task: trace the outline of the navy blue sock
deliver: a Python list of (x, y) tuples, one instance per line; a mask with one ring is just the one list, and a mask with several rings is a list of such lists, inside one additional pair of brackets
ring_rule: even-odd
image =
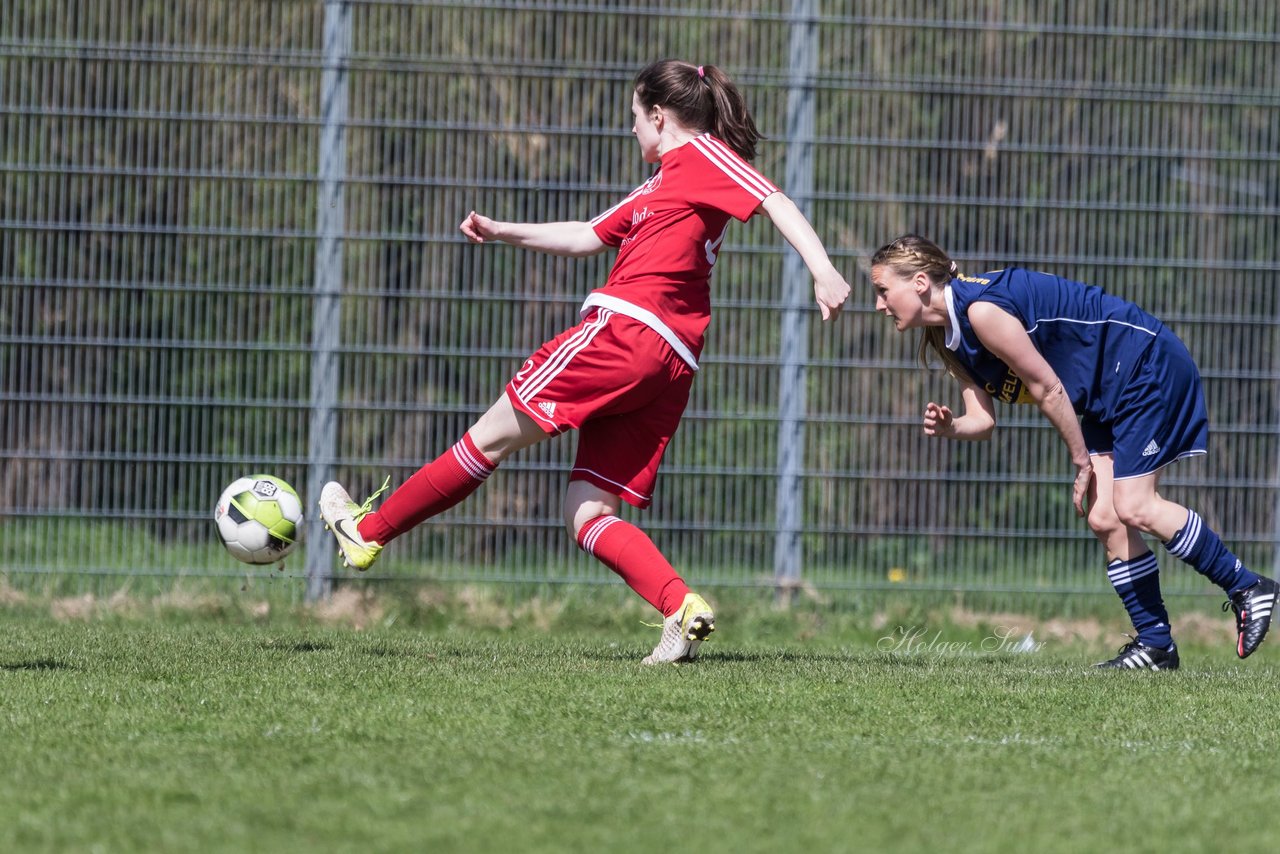
[(1137, 640), (1147, 646), (1168, 649), (1173, 644), (1167, 611), (1162, 600), (1159, 584), (1159, 568), (1154, 554), (1149, 551), (1128, 561), (1116, 560), (1107, 565), (1108, 577), (1127, 610), (1137, 634)]
[(1243, 566), (1239, 559), (1224, 545), (1216, 533), (1212, 531), (1195, 511), (1189, 511), (1187, 522), (1165, 545), (1169, 552), (1187, 563), (1219, 586), (1229, 595), (1252, 586), (1259, 580), (1258, 576)]

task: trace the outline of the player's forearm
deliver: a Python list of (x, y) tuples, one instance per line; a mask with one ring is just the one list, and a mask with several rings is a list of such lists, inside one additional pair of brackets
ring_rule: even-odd
[(995, 424), (989, 419), (972, 415), (966, 415), (956, 418), (952, 423), (952, 432), (947, 434), (947, 438), (962, 441), (985, 441), (989, 439), (994, 431)]
[(803, 259), (811, 274), (817, 280), (840, 275), (832, 263), (823, 244), (811, 225), (791, 199), (781, 192), (776, 192), (766, 198), (761, 206), (779, 231)]
[(1040, 396), (1035, 396), (1040, 409), (1058, 431), (1069, 451), (1073, 464), (1078, 466), (1089, 464), (1090, 458), (1078, 418), (1061, 383), (1057, 383)]
[(582, 222), (526, 223), (495, 222), (492, 226), (493, 238), (518, 247), (557, 255), (577, 257), (595, 254), (603, 250), (605, 246), (589, 223)]
[(838, 314), (850, 294), (850, 287), (831, 262), (822, 243), (807, 220), (790, 199), (780, 192), (775, 192), (766, 198), (760, 207), (804, 261), (814, 279), (814, 297), (824, 320), (830, 320)]

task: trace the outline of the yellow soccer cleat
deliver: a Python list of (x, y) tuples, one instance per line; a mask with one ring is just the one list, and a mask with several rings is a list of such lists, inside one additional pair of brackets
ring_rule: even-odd
[(380, 489), (366, 499), (363, 504), (356, 504), (344, 488), (338, 482), (328, 482), (322, 489), (319, 504), (326, 529), (334, 533), (344, 565), (364, 572), (375, 562), (383, 547), (377, 543), (367, 542), (361, 537), (357, 529), (358, 521), (372, 511), (373, 501), (389, 488), (389, 476)]
[(659, 642), (650, 655), (643, 659), (643, 664), (677, 663), (695, 660), (700, 645), (715, 629), (715, 618), (711, 608), (701, 596), (689, 592), (676, 613), (664, 619), (662, 635)]

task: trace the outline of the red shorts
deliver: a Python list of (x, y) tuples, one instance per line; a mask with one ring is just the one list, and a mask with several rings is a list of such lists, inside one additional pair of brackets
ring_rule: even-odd
[(506, 387), (507, 398), (551, 436), (573, 428), (579, 431), (578, 448), (570, 480), (585, 480), (639, 508), (649, 507), (661, 458), (682, 417), (695, 373), (658, 334), (640, 322), (603, 308), (592, 310), (581, 323), (540, 346)]

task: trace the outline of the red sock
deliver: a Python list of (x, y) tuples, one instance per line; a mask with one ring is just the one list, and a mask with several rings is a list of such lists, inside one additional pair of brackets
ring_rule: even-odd
[(616, 516), (603, 515), (586, 522), (579, 531), (578, 542), (582, 549), (598, 559), (623, 578), (633, 590), (667, 617), (677, 612), (690, 590), (650, 539), (639, 529)]
[(391, 494), (376, 511), (368, 514), (360, 520), (357, 529), (363, 539), (383, 545), (427, 519), (452, 507), (474, 492), (496, 468), (478, 449), (468, 434), (464, 434), (461, 440), (434, 461), (424, 466)]

